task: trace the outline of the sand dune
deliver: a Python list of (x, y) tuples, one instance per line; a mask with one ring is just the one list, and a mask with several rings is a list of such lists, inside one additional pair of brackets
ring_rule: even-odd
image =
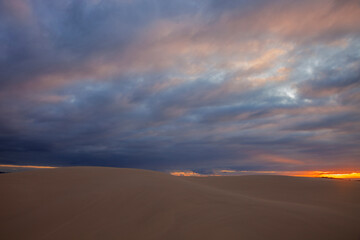
[(301, 178), (278, 176), (252, 176), (196, 178), (188, 177), (177, 177), (162, 173), (150, 171), (128, 169), (83, 167), (81, 168), (64, 168), (40, 170), (0, 175), (0, 227), (1, 239), (102, 239), (235, 239), (345, 239), (360, 240), (360, 182), (323, 179)]

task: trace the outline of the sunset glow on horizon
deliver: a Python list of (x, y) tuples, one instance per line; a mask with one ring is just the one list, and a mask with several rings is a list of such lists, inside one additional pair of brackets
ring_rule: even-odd
[(360, 172), (343, 172), (329, 171), (331, 172), (323, 171), (311, 171), (307, 172), (304, 172), (304, 174), (296, 175), (293, 176), (315, 177), (330, 178), (349, 179), (360, 179)]
[(176, 171), (168, 172), (174, 176), (198, 177), (221, 176), (232, 176), (253, 175), (279, 175), (299, 177), (327, 178), (346, 179), (360, 179), (360, 172), (327, 171), (246, 171), (224, 170), (216, 170), (212, 173), (206, 174), (202, 174), (192, 171)]

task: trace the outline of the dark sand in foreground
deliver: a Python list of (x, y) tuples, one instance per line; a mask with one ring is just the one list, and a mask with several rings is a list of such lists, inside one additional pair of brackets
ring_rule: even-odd
[(282, 176), (249, 176), (196, 178), (190, 177), (177, 177), (162, 173), (150, 171), (126, 169), (81, 167), (82, 168), (64, 168), (40, 170), (0, 175), (0, 240), (13, 239), (35, 240), (48, 239), (121, 239), (125, 240), (138, 239), (260, 239), (313, 239), (360, 240), (360, 182), (339, 180), (288, 177)]

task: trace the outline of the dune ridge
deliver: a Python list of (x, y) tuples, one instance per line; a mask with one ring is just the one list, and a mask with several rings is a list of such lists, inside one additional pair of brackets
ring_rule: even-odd
[(1, 239), (168, 239), (293, 239), (360, 239), (360, 229), (358, 221), (360, 214), (360, 182), (279, 176), (263, 176), (209, 177), (202, 178), (190, 177), (178, 177), (163, 173), (145, 170), (95, 167), (70, 167), (67, 168), (46, 169), (0, 175), (0, 225)]

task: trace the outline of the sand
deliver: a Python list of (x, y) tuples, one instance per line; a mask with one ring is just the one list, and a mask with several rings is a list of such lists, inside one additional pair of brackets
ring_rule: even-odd
[(153, 171), (113, 168), (73, 167), (4, 174), (0, 174), (0, 239), (37, 239), (102, 239), (167, 239), (262, 239), (338, 239), (360, 240), (360, 182), (353, 181), (276, 176), (196, 177), (177, 177)]

